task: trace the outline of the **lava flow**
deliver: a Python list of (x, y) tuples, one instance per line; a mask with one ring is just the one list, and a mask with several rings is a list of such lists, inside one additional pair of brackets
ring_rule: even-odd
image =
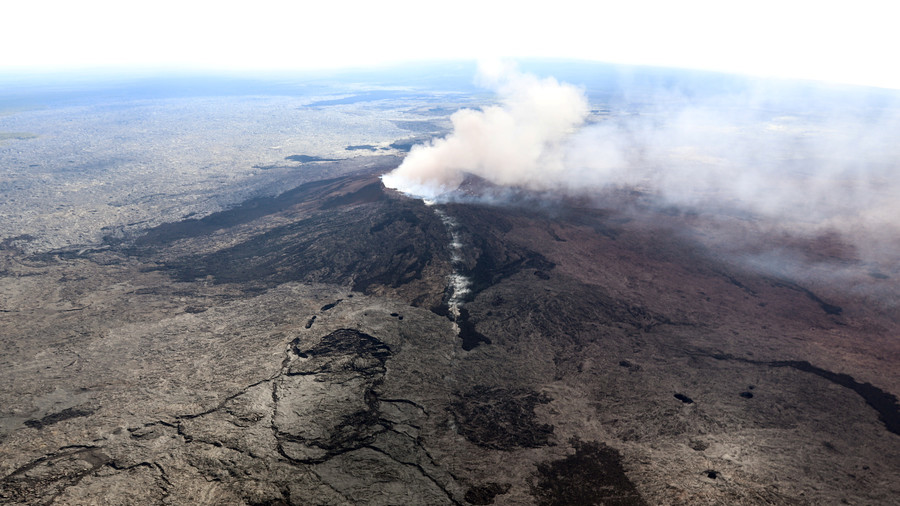
[(450, 316), (457, 334), (461, 331), (456, 323), (460, 316), (460, 310), (466, 295), (470, 292), (471, 282), (469, 278), (459, 272), (463, 262), (461, 252), (462, 244), (458, 230), (458, 223), (444, 211), (435, 206), (435, 201), (423, 199), (426, 205), (432, 208), (445, 226), (451, 238), (450, 246), (451, 260), (454, 270), (450, 275), (447, 288), (447, 304)]

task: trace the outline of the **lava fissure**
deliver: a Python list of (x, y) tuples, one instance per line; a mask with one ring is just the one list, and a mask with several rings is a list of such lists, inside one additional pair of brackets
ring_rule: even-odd
[(447, 299), (448, 315), (453, 323), (458, 336), (460, 332), (459, 321), (461, 313), (461, 308), (467, 296), (471, 291), (471, 279), (463, 274), (461, 269), (465, 268), (462, 253), (463, 245), (458, 230), (459, 224), (445, 212), (434, 205), (434, 202), (425, 200), (426, 205), (431, 207), (444, 225), (451, 239), (449, 246), (451, 257), (451, 264), (454, 270), (449, 277), (447, 289)]

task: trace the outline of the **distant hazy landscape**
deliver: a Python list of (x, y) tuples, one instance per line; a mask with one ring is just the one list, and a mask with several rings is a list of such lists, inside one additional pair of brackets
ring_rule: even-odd
[[(3, 191), (12, 193), (3, 202), (3, 238), (32, 235), (29, 248), (50, 248), (98, 242), (105, 235), (150, 226), (195, 214), (203, 215), (253, 196), (277, 193), (320, 175), (314, 166), (305, 166), (287, 157), (305, 155), (336, 159), (364, 153), (348, 151), (347, 146), (369, 144), (381, 149), (379, 154), (397, 154), (390, 143), (441, 131), (433, 112), (446, 107), (445, 117), (472, 98), (438, 90), (406, 90), (398, 83), (373, 83), (295, 84), (210, 77), (172, 77), (109, 83), (101, 78), (94, 84), (88, 75), (68, 85), (71, 76), (59, 76), (57, 85), (6, 89), (0, 104), (16, 113), (1, 116)], [(389, 89), (374, 95), (371, 89)], [(52, 200), (52, 211), (45, 206)]]

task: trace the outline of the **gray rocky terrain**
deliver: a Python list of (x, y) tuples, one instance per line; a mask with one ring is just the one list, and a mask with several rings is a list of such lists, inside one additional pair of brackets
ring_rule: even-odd
[[(416, 505), (895, 504), (900, 496), (900, 266), (874, 262), (841, 234), (789, 234), (748, 213), (719, 213), (661, 204), (638, 186), (576, 196), (507, 189), (500, 199), (487, 182), (471, 176), (452, 198), (429, 203), (383, 187), (380, 176), (396, 167), (412, 145), (446, 131), (450, 113), (485, 97), (355, 85), (316, 95), (120, 100), (1, 112), (0, 141), (0, 417), (0, 502), (5, 504)], [(752, 263), (770, 250), (795, 263)], [(601, 102), (592, 121), (616, 108)]]
[[(2, 250), (2, 499), (17, 504), (824, 504), (890, 504), (898, 493), (899, 437), (896, 314), (869, 306), (861, 298), (743, 271), (671, 229), (678, 216), (643, 218), (565, 204), (543, 209), (530, 205), (437, 204), (457, 225), (463, 258), (453, 261), (448, 228), (431, 206), (382, 188), (375, 171), (315, 182), (199, 219), (165, 225), (95, 248), (27, 254), (10, 247)], [(460, 317), (447, 316), (448, 276), (456, 270), (472, 280)]]

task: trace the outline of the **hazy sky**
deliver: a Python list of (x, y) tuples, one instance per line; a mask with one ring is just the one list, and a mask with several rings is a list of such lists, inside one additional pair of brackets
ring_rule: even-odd
[(151, 66), (239, 69), (308, 69), (371, 65), (409, 60), (497, 57), (563, 57), (613, 62), (710, 69), (767, 76), (796, 77), (900, 88), (900, 76), (895, 53), (900, 44), (893, 2), (864, 0), (827, 2), (802, 0), (708, 1), (581, 1), (559, 0), (502, 2), (464, 0), (432, 2), (398, 0), (285, 2), (265, 0), (221, 1), (159, 0), (152, 2), (126, 2), (119, 0), (29, 0), (9, 2), (1, 9), (4, 22), (0, 31), (0, 68), (22, 67)]

